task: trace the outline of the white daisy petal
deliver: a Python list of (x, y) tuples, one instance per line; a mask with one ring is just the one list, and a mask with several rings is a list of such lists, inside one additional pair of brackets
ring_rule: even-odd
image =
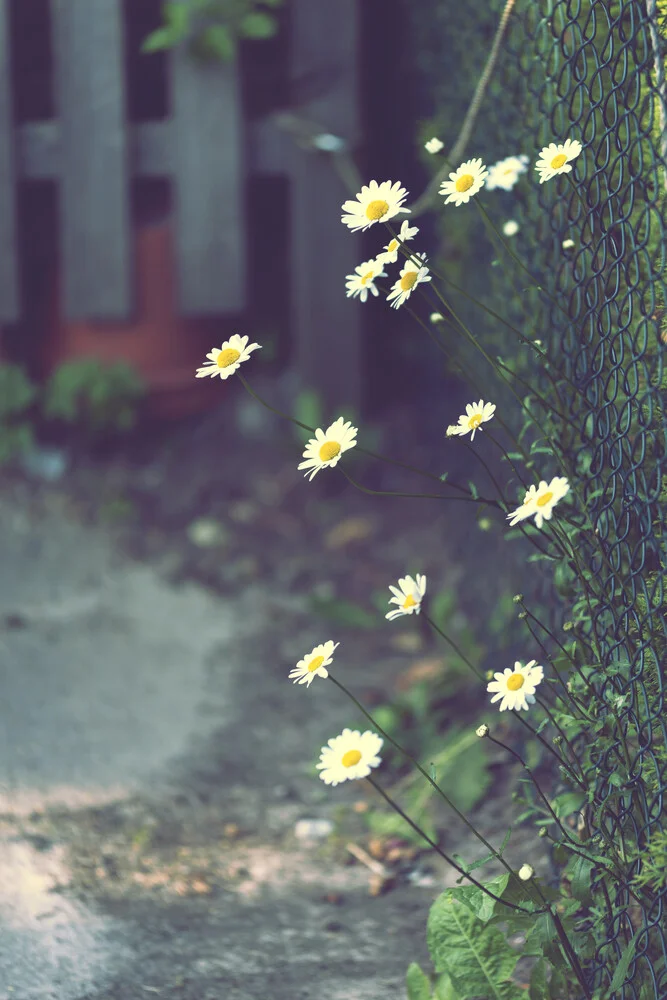
[(469, 404), (466, 405), (466, 413), (459, 417), (458, 424), (448, 427), (447, 432), (447, 436), (458, 435), (464, 435), (471, 432), (471, 442), (474, 438), (474, 435), (477, 429), (481, 429), (481, 424), (491, 419), (495, 413), (496, 405), (481, 400), (477, 403)]
[(456, 171), (449, 174), (449, 180), (442, 183), (438, 194), (446, 195), (445, 204), (452, 202), (457, 206), (467, 202), (483, 187), (488, 173), (480, 158), (465, 161)]
[(306, 656), (298, 662), (295, 668), (287, 675), (294, 683), (305, 684), (309, 687), (315, 677), (328, 678), (326, 667), (331, 664), (334, 652), (339, 644), (328, 641), (317, 646)]
[(373, 180), (368, 186), (362, 186), (361, 192), (356, 195), (356, 200), (348, 200), (342, 206), (343, 215), (340, 220), (353, 231), (365, 230), (377, 222), (387, 222), (400, 212), (409, 212), (410, 210), (401, 206), (408, 193), (398, 182), (385, 181), (380, 184)]
[(249, 357), (252, 352), (262, 346), (258, 344), (248, 344), (248, 336), (241, 337), (235, 334), (230, 337), (228, 341), (224, 342), (220, 349), (213, 348), (206, 356), (210, 360), (209, 364), (197, 369), (195, 377), (204, 377), (208, 375), (218, 375), (224, 380), (234, 373)]
[(500, 701), (499, 711), (519, 709), (528, 710), (529, 705), (534, 704), (536, 700), (534, 695), (537, 686), (543, 679), (543, 667), (535, 665), (537, 661), (533, 660), (523, 667), (519, 660), (515, 662), (514, 669), (506, 668), (503, 673), (494, 672), (494, 680), (487, 685), (487, 692), (492, 693), (491, 704)]
[(398, 607), (391, 610), (385, 616), (389, 621), (397, 617), (414, 613), (420, 614), (421, 603), (426, 591), (426, 576), (417, 573), (415, 580), (410, 575), (398, 580), (398, 589), (390, 584), (389, 589), (394, 596), (389, 600), (389, 604), (396, 603)]
[(352, 731), (346, 728), (338, 737), (329, 740), (327, 746), (322, 749), (319, 761), (316, 766), (320, 773), (321, 779), (327, 784), (334, 786), (348, 780), (354, 780), (368, 776), (373, 768), (379, 766), (381, 760), (378, 755), (384, 741), (375, 733), (367, 731), (362, 734), (358, 730)]
[(556, 477), (548, 483), (542, 479), (538, 487), (531, 486), (525, 495), (523, 504), (516, 510), (507, 514), (511, 526), (531, 516), (535, 516), (535, 523), (538, 528), (542, 528), (543, 521), (551, 519), (554, 507), (569, 491), (569, 481), (564, 477)]
[(485, 186), (490, 190), (498, 188), (508, 191), (514, 187), (518, 180), (521, 174), (527, 171), (528, 157), (524, 154), (517, 156), (511, 156), (499, 161), (489, 168), (489, 174)]
[(346, 293), (347, 297), (359, 296), (362, 302), (366, 302), (370, 290), (376, 297), (379, 293), (374, 284), (375, 278), (387, 276), (383, 268), (383, 261), (378, 258), (364, 262), (355, 268), (355, 274), (346, 276)]
[[(298, 470), (311, 470), (309, 478), (310, 481), (319, 470), (328, 466), (335, 466), (344, 452), (356, 445), (357, 428), (342, 417), (330, 425), (325, 433), (319, 428), (315, 431), (316, 436), (307, 443), (303, 456), (306, 461), (302, 462), (297, 466)], [(308, 471), (304, 474), (308, 477)]]
[[(400, 277), (394, 284), (390, 293), (387, 297), (387, 301), (391, 301), (392, 307), (397, 308), (405, 302), (420, 283), (432, 281), (428, 267), (419, 265), (408, 259), (400, 273)], [(426, 255), (416, 255), (418, 260), (423, 263), (426, 259)]]
[(534, 168), (539, 171), (541, 184), (559, 174), (571, 172), (572, 168), (570, 162), (581, 154), (583, 147), (578, 140), (567, 139), (563, 144), (551, 143), (542, 149)]

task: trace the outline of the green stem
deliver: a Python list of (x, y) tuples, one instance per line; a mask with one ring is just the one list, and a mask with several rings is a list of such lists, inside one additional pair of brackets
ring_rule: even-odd
[[(495, 501), (484, 498), (473, 498), (470, 494), (464, 497), (447, 496), (443, 494), (411, 493), (394, 491), (384, 491), (374, 490), (363, 486), (355, 481), (343, 468), (339, 466), (340, 470), (345, 477), (351, 484), (361, 491), (370, 495), (402, 497), (409, 497), (432, 498), (442, 500), (467, 500), (474, 503), (480, 503), (494, 506), (502, 509), (499, 504)], [(455, 485), (450, 483), (448, 485)]]
[[(481, 883), (463, 869), (443, 851), (439, 847), (391, 798), (371, 777), (367, 776), (366, 780), (376, 789), (393, 809), (445, 860), (457, 871), (491, 898), (507, 907), (533, 915), (546, 911), (532, 911), (520, 906), (507, 902), (490, 891)], [(514, 874), (510, 867), (510, 872)]]
[(532, 881), (551, 915), (554, 921), (559, 938), (567, 958), (569, 958), (574, 972), (585, 994), (586, 1000), (591, 1000), (591, 994), (588, 989), (584, 974), (578, 959), (568, 939), (559, 916), (547, 901), (544, 896), (536, 879)]
[(404, 757), (410, 761), (446, 803), (450, 807), (477, 838), (505, 867), (511, 873), (513, 871), (503, 857), (475, 828), (466, 817), (451, 801), (439, 786), (413, 756), (385, 731), (381, 728), (361, 703), (344, 685), (329, 673), (329, 678), (349, 698), (371, 723)]

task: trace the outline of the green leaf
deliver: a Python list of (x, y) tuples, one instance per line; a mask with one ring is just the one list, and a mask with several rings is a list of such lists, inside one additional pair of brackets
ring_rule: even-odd
[(258, 12), (254, 12), (248, 14), (242, 18), (239, 28), (239, 32), (243, 37), (255, 39), (265, 39), (271, 37), (276, 33), (277, 25), (274, 17), (266, 13)]
[(187, 2), (178, 2), (178, 0), (169, 0), (164, 6), (163, 12), (165, 21), (171, 30), (173, 34), (180, 38), (184, 37), (187, 32), (189, 26), (190, 12), (190, 4)]
[(468, 485), (473, 499), (478, 499), (479, 493), (476, 486), (472, 481), (468, 481)]
[(455, 989), (465, 997), (482, 996), (490, 1000), (525, 1000), (525, 993), (509, 979), (520, 956), (506, 944), (504, 936), (497, 927), (483, 924), (457, 896), (464, 890), (450, 890), (442, 893), (431, 907), (427, 924), (427, 941), (430, 954), (437, 972), (447, 972)]
[(536, 963), (531, 972), (529, 991), (529, 1000), (547, 1000), (548, 996), (548, 985), (546, 979), (546, 966), (543, 958), (540, 958)]
[(176, 45), (180, 39), (169, 28), (163, 27), (156, 30), (146, 37), (141, 46), (141, 51), (145, 53), (149, 53), (170, 48)]
[(406, 976), (407, 1000), (430, 1000), (431, 996), (431, 986), (429, 978), (422, 970), (418, 964), (413, 962), (408, 968)]
[(556, 816), (560, 819), (580, 810), (586, 801), (586, 794), (579, 792), (566, 792), (557, 796), (551, 801), (551, 805)]
[(580, 902), (586, 904), (590, 903), (592, 899), (590, 888), (591, 879), (590, 874), (595, 864), (580, 855), (575, 855), (569, 866), (569, 876), (571, 880), (571, 892), (574, 898)]
[[(564, 974), (554, 961), (552, 962), (553, 968), (551, 978), (549, 984), (549, 991), (548, 995), (551, 1000), (562, 1000), (562, 997), (566, 996), (568, 991), (566, 978)], [(562, 963), (562, 958), (559, 957), (558, 961)]]
[(626, 946), (617, 965), (611, 982), (608, 989), (603, 995), (603, 1000), (608, 1000), (624, 983), (629, 965), (633, 957), (637, 941), (637, 936), (641, 931), (641, 927), (633, 936), (631, 940)]
[(234, 37), (226, 26), (220, 24), (209, 27), (202, 35), (200, 41), (200, 47), (205, 54), (218, 58), (224, 61), (230, 61), (234, 59), (236, 54), (236, 45)]
[(461, 994), (456, 991), (453, 986), (450, 978), (447, 973), (443, 972), (436, 979), (434, 995), (434, 1000), (462, 1000)]

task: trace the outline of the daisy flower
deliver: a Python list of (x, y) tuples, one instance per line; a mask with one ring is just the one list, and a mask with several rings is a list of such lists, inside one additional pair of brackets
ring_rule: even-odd
[(568, 140), (561, 144), (552, 143), (542, 149), (535, 168), (540, 174), (540, 184), (541, 184), (559, 174), (570, 172), (572, 168), (569, 161), (574, 160), (582, 151), (582, 144), (577, 140)]
[(562, 243), (562, 248), (565, 249), (569, 249), (574, 248), (575, 244), (574, 240), (570, 239), (565, 239)]
[(529, 158), (524, 154), (517, 156), (511, 156), (499, 161), (489, 169), (489, 175), (486, 181), (486, 187), (490, 190), (501, 188), (507, 191), (511, 190), (515, 185), (522, 173), (526, 171)]
[(480, 158), (465, 161), (455, 172), (449, 174), (450, 180), (443, 182), (439, 191), (440, 195), (446, 195), (445, 204), (453, 201), (457, 206), (470, 200), (483, 186), (488, 173)]
[(396, 263), (400, 244), (411, 240), (419, 231), (419, 227), (410, 227), (407, 220), (404, 220), (397, 238), (393, 238), (384, 248), (384, 252), (379, 253), (376, 259), (382, 263)]
[(340, 643), (333, 644), (332, 640), (316, 646), (313, 650), (297, 663), (296, 667), (289, 672), (289, 677), (294, 683), (305, 684), (309, 687), (316, 676), (327, 678), (328, 674), (326, 667), (331, 664), (334, 651)]
[(508, 220), (503, 226), (502, 231), (505, 236), (510, 237), (514, 235), (519, 231), (519, 227), (518, 223), (514, 220)]
[(386, 181), (379, 184), (373, 179), (368, 186), (363, 186), (360, 193), (356, 195), (356, 200), (348, 200), (342, 206), (343, 212), (348, 213), (342, 216), (341, 221), (353, 231), (364, 230), (379, 221), (386, 222), (400, 212), (409, 212), (410, 210), (401, 206), (407, 195), (407, 190), (402, 187), (399, 182)]
[(340, 735), (329, 740), (327, 746), (322, 748), (319, 761), (316, 767), (321, 771), (320, 777), (326, 784), (334, 786), (348, 780), (360, 779), (368, 776), (372, 768), (376, 767), (382, 762), (378, 754), (383, 744), (383, 739), (371, 731), (362, 733), (345, 728)]
[(444, 144), (437, 137), (433, 137), (424, 144), (424, 148), (431, 154), (436, 154), (443, 148)]
[(425, 593), (427, 577), (418, 573), (415, 580), (409, 575), (398, 580), (398, 588), (390, 585), (389, 589), (394, 596), (389, 600), (390, 604), (394, 603), (399, 606), (387, 613), (385, 617), (390, 620), (400, 616), (414, 613), (420, 614), (421, 603)]
[(383, 262), (380, 257), (364, 262), (355, 268), (355, 274), (346, 276), (346, 297), (353, 297), (359, 295), (361, 302), (365, 302), (368, 296), (370, 290), (374, 296), (378, 296), (379, 292), (374, 283), (376, 278), (387, 276), (383, 268)]
[[(411, 293), (418, 284), (432, 280), (427, 267), (415, 264), (412, 260), (408, 260), (401, 271), (399, 279), (394, 284), (390, 293), (387, 297), (387, 301), (395, 300), (392, 303), (392, 307), (397, 308), (410, 297)], [(416, 255), (421, 263), (426, 260), (426, 255)]]
[(346, 422), (342, 416), (330, 425), (325, 434), (320, 428), (316, 429), (315, 438), (309, 440), (303, 454), (305, 461), (299, 464), (297, 468), (310, 470), (310, 481), (319, 470), (328, 466), (335, 466), (339, 460), (343, 452), (355, 446), (357, 430), (350, 422)]
[(503, 673), (498, 672), (494, 673), (494, 680), (487, 685), (487, 692), (496, 692), (490, 700), (493, 703), (500, 700), (499, 711), (519, 709), (528, 710), (528, 706), (535, 703), (534, 691), (543, 678), (543, 667), (536, 664), (536, 660), (532, 660), (524, 666), (517, 660), (513, 672), (511, 668), (506, 668)]
[(554, 477), (549, 484), (542, 480), (537, 487), (531, 486), (525, 495), (522, 506), (505, 516), (510, 519), (510, 527), (518, 522), (534, 515), (537, 527), (541, 528), (544, 520), (550, 520), (555, 504), (569, 492), (569, 481), (564, 477)]
[(202, 367), (197, 369), (196, 378), (219, 375), (224, 380), (234, 373), (243, 362), (247, 360), (252, 351), (262, 346), (258, 344), (248, 344), (249, 336), (241, 337), (235, 334), (231, 336), (229, 340), (224, 342), (221, 349), (213, 348), (206, 356), (210, 361)]
[(482, 423), (492, 419), (496, 408), (496, 404), (485, 403), (481, 399), (478, 403), (466, 404), (466, 414), (459, 417), (458, 425), (455, 425), (454, 429), (448, 428), (447, 433), (449, 437), (452, 434), (464, 435), (471, 432), (471, 441), (474, 440), (475, 431), (480, 428)]

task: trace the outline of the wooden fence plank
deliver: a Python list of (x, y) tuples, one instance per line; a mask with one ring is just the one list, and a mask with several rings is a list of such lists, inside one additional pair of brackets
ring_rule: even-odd
[(244, 201), (244, 149), (237, 65), (196, 59), (184, 46), (171, 55), (173, 118), (174, 181), (180, 308), (185, 315), (239, 313), (245, 307), (246, 245)]
[(13, 322), (19, 319), (19, 302), (16, 228), (14, 151), (11, 94), (9, 29), (7, 0), (0, 0), (0, 321)]
[(57, 109), (60, 121), (60, 228), (64, 312), (68, 318), (126, 319), (131, 307), (131, 264), (126, 134), (124, 122), (125, 102), (122, 15), (120, 0), (52, 0)]
[[(329, 156), (294, 147), (291, 169), (291, 291), (295, 366), (304, 384), (321, 392), (334, 417), (338, 417), (341, 405), (353, 406), (360, 413), (362, 401), (362, 308), (357, 300), (345, 298), (345, 278), (362, 261), (360, 240), (340, 223), (342, 203), (355, 195), (344, 187)], [(314, 96), (297, 110), (305, 119), (346, 140), (353, 150), (358, 140), (357, 0), (292, 0), (292, 39), (293, 73), (297, 81), (304, 81)]]

